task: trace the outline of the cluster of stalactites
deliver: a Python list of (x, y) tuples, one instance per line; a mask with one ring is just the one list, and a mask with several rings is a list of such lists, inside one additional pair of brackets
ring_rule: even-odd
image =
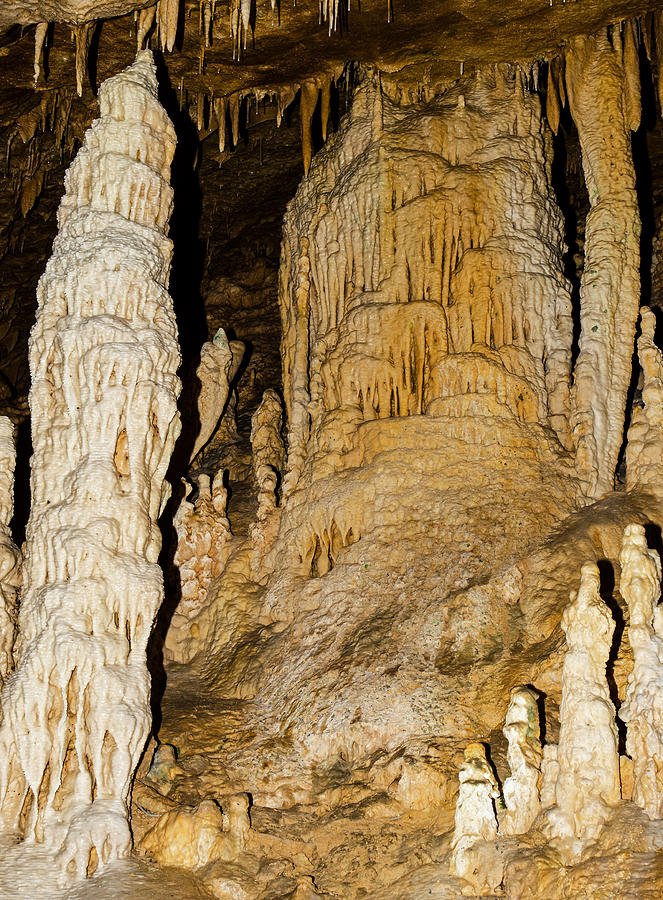
[[(352, 109), (286, 212), (279, 292), (283, 326), (284, 391), (290, 419), (289, 453), (299, 455), (303, 436), (294, 433), (300, 426), (312, 436), (335, 410), (360, 421), (418, 414), (465, 416), (483, 405), (483, 415), (509, 416), (524, 422), (551, 424), (565, 447), (570, 448), (569, 407), (572, 325), (569, 287), (562, 274), (562, 222), (553, 198), (545, 162), (547, 147), (538, 101), (530, 94), (518, 67), (495, 67), (426, 105), (403, 106), (388, 100), (377, 77), (368, 73), (355, 93)], [(300, 402), (307, 406), (310, 424), (296, 412)], [(307, 302), (299, 304), (305, 283)], [(292, 478), (286, 474), (286, 494)]]
[(164, 478), (179, 429), (177, 408), (179, 352), (174, 311), (167, 289), (172, 248), (167, 232), (173, 194), (168, 182), (175, 145), (175, 132), (157, 97), (156, 69), (150, 51), (143, 51), (129, 69), (100, 85), (100, 111), (65, 179), (65, 193), (58, 214), (59, 232), (38, 290), (38, 312), (30, 340), (32, 457), (31, 503), (14, 670), (2, 693), (3, 722), (0, 731), (0, 811), (7, 826), (57, 851), (64, 878), (79, 877), (127, 853), (131, 845), (127, 806), (131, 780), (150, 728), (149, 679), (145, 651), (152, 625), (163, 595), (163, 578), (157, 561), (162, 541), (157, 522), (170, 492)]

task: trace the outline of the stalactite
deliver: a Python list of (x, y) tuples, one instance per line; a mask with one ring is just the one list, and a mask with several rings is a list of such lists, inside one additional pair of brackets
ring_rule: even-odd
[(224, 153), (226, 148), (226, 118), (228, 106), (227, 97), (214, 98), (214, 110), (218, 125), (218, 148), (220, 153)]
[(177, 34), (179, 15), (179, 4), (180, 0), (159, 0), (156, 13), (158, 24), (161, 49), (170, 51), (171, 53), (174, 47)]
[(137, 52), (145, 48), (148, 35), (154, 25), (157, 11), (157, 6), (150, 6), (139, 11), (138, 19), (136, 40), (137, 42)]
[(241, 96), (239, 93), (233, 93), (229, 99), (229, 105), (231, 126), (231, 130), (233, 145), (235, 148), (238, 144), (239, 138), (239, 119)]
[(75, 39), (75, 60), (77, 95), (82, 97), (84, 81), (87, 73), (89, 48), (96, 25), (95, 21), (74, 27)]
[(323, 83), (321, 90), (321, 115), (322, 135), (323, 141), (326, 141), (328, 132), (330, 112), (330, 91), (331, 85), (329, 81), (325, 80)]
[(318, 100), (319, 90), (316, 84), (312, 82), (304, 82), (301, 87), (300, 114), (303, 165), (305, 175), (308, 175), (313, 153), (312, 123), (312, 119)]
[(146, 664), (146, 645), (163, 593), (163, 578), (157, 562), (162, 542), (157, 521), (170, 492), (164, 478), (179, 429), (177, 408), (179, 352), (174, 312), (167, 291), (172, 245), (167, 235), (173, 193), (168, 181), (176, 134), (157, 98), (156, 70), (150, 51), (142, 51), (130, 68), (100, 85), (100, 111), (65, 179), (65, 193), (58, 212), (59, 233), (38, 290), (37, 319), (30, 338), (32, 455), (32, 496), (14, 672), (2, 692), (3, 721), (0, 730), (0, 806), (6, 826), (56, 852), (64, 881), (84, 876), (129, 852), (128, 803), (132, 777), (148, 735), (150, 724), (150, 679)]
[(546, 115), (551, 128), (554, 134), (557, 134), (559, 127), (561, 112), (561, 104), (558, 90), (558, 86), (553, 64), (553, 60), (551, 60), (548, 67), (547, 89), (546, 96)]
[(243, 35), (243, 50), (246, 50), (247, 42), (247, 37), (250, 25), (251, 7), (251, 0), (240, 0), (240, 6)]
[(43, 55), (48, 31), (48, 23), (44, 22), (37, 23), (35, 31), (34, 69), (34, 80), (35, 86), (38, 84), (42, 70)]
[(574, 373), (573, 404), (573, 426), (577, 447), (576, 461), (579, 473), (586, 483), (588, 496), (597, 497), (611, 490), (621, 443), (627, 392), (631, 376), (631, 362), (640, 291), (639, 260), (640, 223), (631, 148), (630, 119), (634, 114), (628, 107), (626, 85), (627, 75), (623, 63), (621, 44), (613, 48), (605, 30), (594, 36), (574, 39), (566, 56), (566, 81), (571, 112), (578, 129), (590, 205), (586, 226), (585, 261), (581, 282), (581, 320), (580, 349)]
[(13, 541), (10, 528), (13, 512), (14, 473), (16, 457), (12, 422), (6, 417), (0, 415), (0, 690), (13, 669), (13, 648), (18, 596), (21, 580), (21, 554)]

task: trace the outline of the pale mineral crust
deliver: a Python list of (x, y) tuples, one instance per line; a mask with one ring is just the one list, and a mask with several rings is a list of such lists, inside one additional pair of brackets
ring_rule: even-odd
[(633, 656), (633, 669), (629, 676), (624, 703), (618, 713), (627, 726), (626, 749), (633, 762), (633, 780), (632, 799), (653, 820), (663, 818), (663, 611), (659, 607), (661, 575), (661, 564), (658, 554), (648, 548), (644, 528), (636, 523), (626, 527), (620, 558), (621, 574), (619, 591), (627, 604), (629, 613), (628, 639)]
[(39, 287), (37, 320), (30, 338), (32, 440), (31, 511), (28, 527), (15, 671), (2, 692), (0, 803), (5, 827), (16, 829), (27, 845), (40, 842), (57, 855), (63, 880), (79, 878), (127, 854), (131, 846), (128, 806), (131, 780), (150, 730), (150, 682), (144, 650), (163, 595), (163, 577), (157, 562), (162, 541), (157, 521), (170, 492), (164, 478), (179, 429), (177, 408), (179, 352), (172, 302), (167, 292), (172, 246), (167, 234), (173, 194), (168, 179), (176, 140), (173, 128), (157, 97), (156, 69), (150, 51), (143, 51), (129, 69), (104, 83), (99, 90), (100, 118), (93, 123), (66, 177), (66, 189), (58, 214), (59, 232)]

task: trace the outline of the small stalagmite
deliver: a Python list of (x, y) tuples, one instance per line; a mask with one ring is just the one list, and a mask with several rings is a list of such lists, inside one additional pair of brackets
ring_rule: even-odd
[(628, 636), (633, 656), (633, 669), (628, 678), (625, 700), (620, 709), (619, 716), (627, 725), (626, 749), (633, 762), (633, 786), (632, 799), (654, 820), (663, 819), (663, 610), (657, 605), (660, 597), (661, 565), (657, 552), (648, 549), (644, 526), (632, 524), (626, 527), (620, 557), (621, 570), (620, 591), (627, 604), (629, 612)]
[(150, 730), (150, 683), (145, 649), (163, 594), (163, 577), (158, 562), (162, 539), (157, 523), (170, 492), (165, 476), (179, 429), (177, 371), (180, 361), (173, 304), (166, 290), (173, 246), (167, 236), (173, 193), (168, 180), (176, 139), (172, 125), (158, 99), (155, 65), (150, 51), (141, 51), (134, 64), (99, 88), (100, 117), (93, 123), (65, 179), (65, 193), (58, 212), (59, 231), (37, 292), (38, 310), (30, 341), (32, 457), (31, 486), (32, 495), (14, 672), (3, 689), (0, 735), (0, 809), (5, 826), (56, 854), (63, 882), (82, 877), (129, 852), (131, 845), (128, 804), (132, 779)]
[(537, 694), (528, 687), (513, 688), (503, 731), (508, 743), (507, 757), (512, 775), (504, 781), (503, 790), (506, 812), (500, 823), (500, 831), (504, 834), (522, 834), (528, 831), (541, 808), (540, 791), (542, 751), (540, 739), (540, 727)]
[(189, 499), (193, 487), (182, 479), (185, 492), (174, 516), (173, 522), (178, 537), (177, 548), (173, 559), (178, 575), (180, 600), (174, 612), (166, 638), (165, 650), (168, 657), (179, 663), (189, 662), (196, 649), (196, 627), (194, 619), (207, 602), (209, 586), (222, 572), (229, 553), (229, 542), (231, 538), (230, 524), (225, 514), (225, 495), (221, 501), (223, 480), (222, 476), (214, 479), (214, 492), (211, 487), (209, 475), (201, 474), (197, 478), (198, 496), (193, 504)]
[(10, 527), (13, 511), (13, 481), (16, 456), (12, 422), (6, 417), (0, 415), (0, 688), (11, 671), (13, 659), (12, 655), (17, 605), (18, 591), (21, 581), (21, 555), (12, 538)]
[(561, 624), (566, 636), (567, 648), (562, 669), (562, 700), (560, 708), (560, 734), (557, 755), (559, 770), (555, 787), (555, 805), (547, 813), (547, 829), (565, 864), (575, 864), (581, 859), (583, 850), (596, 840), (613, 804), (620, 800), (619, 760), (614, 706), (610, 698), (606, 675), (606, 667), (615, 625), (599, 593), (600, 579), (598, 566), (590, 562), (582, 567), (579, 590), (571, 594), (570, 602), (563, 613)]
[(285, 452), (281, 435), (282, 419), (282, 409), (280, 397), (274, 389), (268, 389), (264, 394), (260, 404), (252, 417), (251, 438), (254, 477), (258, 490), (258, 519), (263, 521), (276, 507), (277, 497), (276, 492), (278, 481), (284, 464)]
[(242, 361), (244, 345), (238, 341), (229, 341), (224, 330), (220, 327), (212, 341), (206, 342), (201, 349), (200, 362), (196, 370), (196, 377), (200, 386), (197, 402), (197, 409), (200, 426), (190, 457), (191, 462), (210, 439), (224, 411), (227, 402), (231, 384)]
[(640, 310), (640, 334), (637, 341), (638, 358), (641, 370), (642, 392), (642, 404), (634, 407), (628, 432), (626, 451), (626, 485), (629, 490), (638, 487), (659, 495), (663, 489), (663, 456), (660, 449), (663, 443), (663, 355), (654, 340), (656, 321), (653, 311), (646, 306)]
[(485, 746), (480, 743), (471, 743), (465, 748), (463, 761), (459, 773), (459, 793), (455, 813), (455, 823), (450, 870), (452, 874), (469, 882), (477, 893), (491, 893), (500, 884), (502, 877), (501, 867), (487, 866), (478, 846), (483, 842), (493, 840), (497, 835), (497, 822), (495, 814), (494, 802), (499, 796), (499, 790), (495, 776), (487, 760)]

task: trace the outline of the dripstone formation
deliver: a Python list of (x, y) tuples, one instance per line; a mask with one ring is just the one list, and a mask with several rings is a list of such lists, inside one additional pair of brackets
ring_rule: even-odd
[[(67, 0), (47, 6), (20, 0), (0, 20), (34, 24), (27, 55), (19, 32), (8, 33), (0, 57), (17, 61), (14, 103), (25, 104), (7, 138), (7, 179), (0, 173), (0, 341), (12, 354), (0, 360), (0, 496), (0, 898), (233, 900), (405, 900), (486, 896), (535, 900), (663, 895), (663, 613), (660, 606), (663, 509), (663, 360), (659, 334), (663, 233), (663, 14), (654, 3), (546, 2), (433, 4), (424, 23), (421, 3), (382, 6), (389, 41), (370, 10), (332, 1), (280, 10), (277, 4), (188, 0)], [(21, 388), (21, 285), (3, 283), (3, 245), (25, 243), (24, 268), (35, 266), (34, 216), (49, 224), (49, 179), (74, 143), (74, 123), (82, 143), (64, 178), (51, 256), (43, 264), (29, 349), (30, 403)], [(98, 87), (100, 118), (85, 121), (93, 56), (112, 32), (118, 63)], [(72, 22), (71, 88), (53, 101), (53, 81), (63, 69), (59, 22)], [(4, 228), (3, 184), (9, 180), (25, 224)], [(327, 43), (302, 41), (311, 12)], [(94, 21), (134, 13), (101, 29)], [(28, 423), (33, 440), (27, 486)]]

